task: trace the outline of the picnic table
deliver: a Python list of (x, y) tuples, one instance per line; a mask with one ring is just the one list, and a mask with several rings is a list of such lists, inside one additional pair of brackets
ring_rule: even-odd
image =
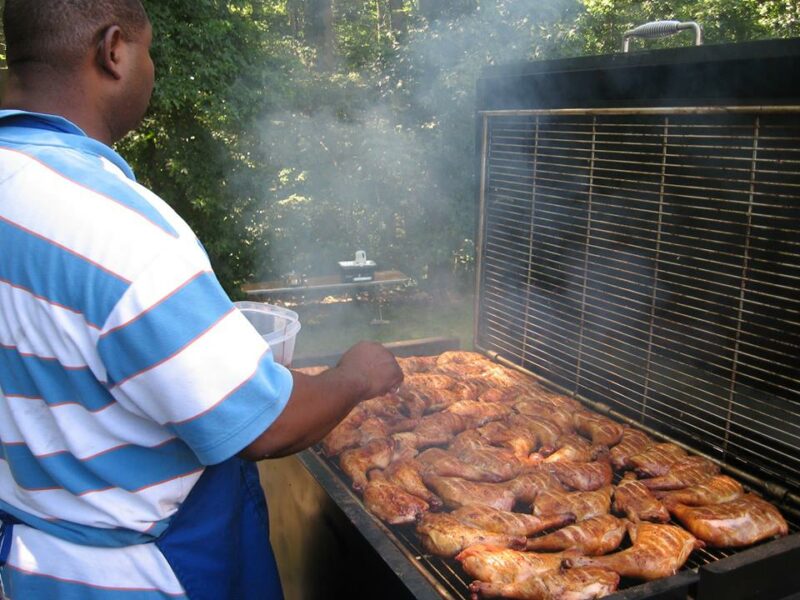
[(371, 322), (376, 325), (387, 323), (382, 316), (381, 300), (374, 293), (382, 289), (402, 287), (412, 282), (412, 278), (398, 270), (375, 271), (372, 281), (344, 282), (339, 274), (305, 278), (301, 285), (287, 285), (286, 281), (282, 280), (252, 283), (243, 285), (242, 290), (251, 300), (260, 301), (267, 301), (279, 298), (303, 298), (309, 295), (335, 295), (346, 294), (355, 296), (362, 292), (367, 292), (370, 302), (377, 304), (378, 317)]

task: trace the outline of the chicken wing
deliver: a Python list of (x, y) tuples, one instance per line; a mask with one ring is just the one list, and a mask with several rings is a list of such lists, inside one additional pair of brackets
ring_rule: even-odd
[(670, 505), (670, 512), (694, 535), (714, 547), (738, 547), (750, 545), (776, 535), (782, 536), (788, 534), (788, 524), (774, 505), (753, 494), (746, 494), (738, 499), (725, 503), (694, 507), (678, 504)]
[(639, 523), (628, 523), (627, 528), (633, 545), (629, 548), (610, 555), (595, 557), (577, 557), (566, 559), (565, 566), (609, 568), (624, 577), (648, 580), (657, 579), (675, 574), (684, 564), (693, 550), (704, 545), (692, 535), (679, 526), (641, 522)]
[(527, 545), (527, 550), (546, 551), (558, 551), (574, 549), (585, 555), (601, 555), (615, 550), (620, 544), (626, 533), (626, 521), (611, 515), (602, 515), (582, 521), (541, 537), (529, 539)]

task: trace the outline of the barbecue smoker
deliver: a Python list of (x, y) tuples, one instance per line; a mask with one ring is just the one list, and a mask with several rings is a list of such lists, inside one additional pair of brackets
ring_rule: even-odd
[[(501, 66), (488, 69), (478, 83), (477, 168), (479, 183), (479, 233), (474, 346), (491, 358), (539, 377), (545, 384), (575, 396), (594, 409), (721, 463), (723, 469), (779, 506), (790, 524), (790, 536), (745, 550), (704, 550), (695, 552), (682, 571), (670, 578), (645, 584), (626, 582), (612, 598), (705, 599), (783, 598), (800, 591), (800, 451), (800, 39), (655, 51)], [(327, 589), (365, 597), (467, 598), (469, 579), (451, 562), (423, 554), (412, 528), (387, 527), (369, 514), (334, 463), (309, 450), (293, 461), (305, 465), (303, 491), (307, 501), (303, 524), (310, 547), (318, 540), (336, 550), (324, 552), (338, 577), (359, 577), (361, 586)], [(400, 354), (437, 353), (446, 348), (400, 347)], [(368, 588), (364, 577), (386, 577), (383, 588)], [(298, 486), (277, 503), (296, 502)], [(275, 486), (266, 485), (275, 511)]]

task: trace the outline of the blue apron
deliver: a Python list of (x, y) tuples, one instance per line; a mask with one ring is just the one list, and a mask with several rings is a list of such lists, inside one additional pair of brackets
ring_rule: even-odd
[[(190, 600), (282, 600), (283, 596), (276, 564), (269, 541), (269, 528), (267, 507), (255, 464), (235, 457), (222, 463), (206, 468), (166, 530), (155, 542), (172, 568)], [(0, 567), (6, 562), (11, 543), (13, 524), (20, 522), (0, 511)]]

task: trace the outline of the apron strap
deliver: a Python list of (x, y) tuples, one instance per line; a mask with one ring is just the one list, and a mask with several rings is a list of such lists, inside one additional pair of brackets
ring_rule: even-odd
[(13, 538), (13, 530), (14, 524), (22, 524), (19, 520), (4, 511), (0, 511), (0, 567), (4, 567), (7, 562), (10, 551)]

